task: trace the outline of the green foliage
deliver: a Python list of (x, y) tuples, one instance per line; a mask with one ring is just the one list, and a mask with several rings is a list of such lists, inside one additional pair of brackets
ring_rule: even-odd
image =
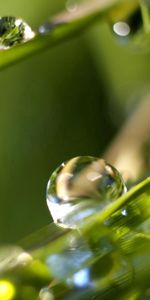
[[(83, 299), (87, 300), (94, 299), (138, 299), (143, 295), (149, 287), (150, 264), (149, 259), (150, 244), (149, 229), (149, 222), (150, 210), (149, 206), (150, 196), (150, 179), (148, 178), (134, 187), (116, 201), (110, 204), (100, 211), (87, 218), (78, 230), (61, 229), (54, 224), (52, 224), (23, 241), (18, 246), (2, 248), (0, 250), (0, 299), (7, 300), (16, 300), (39, 299), (46, 300), (61, 299), (76, 300)], [(0, 68), (2, 69), (27, 57), (59, 44), (71, 38), (96, 21), (105, 18), (112, 21), (116, 21), (131, 14), (137, 7), (139, 1), (126, 1), (106, 1), (107, 5), (101, 6), (93, 12), (86, 14), (81, 18), (73, 19), (67, 23), (55, 24), (54, 20), (50, 21), (52, 29), (44, 34), (37, 33), (31, 41), (15, 46), (10, 49), (0, 52)], [(83, 288), (79, 284), (76, 280), (78, 275), (87, 270), (88, 281)], [(76, 265), (76, 260), (79, 261)]]
[[(149, 288), (150, 263), (149, 263), (150, 239), (149, 233), (146, 224), (149, 224), (150, 177), (133, 188), (118, 200), (106, 206), (106, 208), (89, 217), (81, 225), (80, 230), (74, 230), (62, 229), (52, 224), (33, 235), (27, 239), (21, 242), (19, 247), (24, 248), (17, 255), (13, 254), (14, 249), (10, 248), (6, 258), (3, 253), (3, 260), (0, 264), (1, 268), (3, 262), (3, 270), (1, 271), (0, 290), (0, 298), (2, 293), (1, 286), (4, 282), (13, 286), (15, 292), (15, 296), (9, 299), (28, 299), (29, 295), (33, 299), (37, 299), (40, 289), (43, 299), (45, 298), (42, 288), (47, 286), (45, 293), (49, 294), (49, 300), (54, 294), (54, 299), (90, 299), (93, 297), (101, 297), (101, 299), (110, 299), (110, 297), (121, 299), (123, 294), (125, 299), (129, 299), (129, 294), (138, 296)], [(88, 282), (80, 281), (80, 287), (77, 277), (79, 273), (84, 271), (89, 270)], [(7, 300), (7, 291), (3, 298)], [(122, 215), (122, 211), (126, 211), (126, 215)], [(29, 294), (24, 291), (29, 290)]]

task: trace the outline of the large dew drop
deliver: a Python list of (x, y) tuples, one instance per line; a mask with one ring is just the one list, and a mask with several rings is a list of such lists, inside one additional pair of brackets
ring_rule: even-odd
[(0, 20), (0, 50), (3, 50), (8, 49), (13, 46), (18, 44), (23, 43), (31, 39), (35, 36), (35, 34), (27, 24), (26, 22), (25, 22), (21, 19), (10, 16), (5, 16), (7, 17), (1, 17)]
[(114, 167), (107, 163), (103, 159), (87, 156), (76, 157), (64, 163), (54, 171), (48, 183), (47, 190), (47, 204), (53, 219), (55, 223), (63, 227), (76, 228), (79, 223), (85, 218), (90, 215), (106, 206), (110, 202), (115, 200), (124, 193), (126, 189), (122, 178), (120, 174)]

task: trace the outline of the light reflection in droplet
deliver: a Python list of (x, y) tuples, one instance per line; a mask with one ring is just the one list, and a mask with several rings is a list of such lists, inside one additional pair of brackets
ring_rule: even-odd
[[(71, 203), (66, 203), (68, 204), (61, 205), (57, 203), (55, 203), (51, 201), (51, 197), (49, 197), (49, 201), (47, 203), (49, 209), (51, 213), (53, 219), (56, 224), (58, 220), (60, 220), (64, 219), (66, 215), (72, 212), (73, 212), (74, 208)], [(64, 226), (65, 228), (65, 225)]]
[(76, 11), (78, 8), (78, 4), (76, 0), (67, 0), (66, 3), (66, 8), (68, 12), (72, 13), (76, 12)]
[(95, 181), (101, 178), (102, 176), (102, 174), (100, 174), (97, 172), (89, 172), (87, 175), (88, 180), (93, 181)]
[(125, 37), (129, 35), (130, 33), (130, 26), (125, 22), (118, 22), (113, 25), (113, 30), (118, 36)]
[(20, 26), (22, 22), (21, 19), (16, 19), (15, 24), (16, 26)]
[(90, 272), (88, 268), (84, 269), (83, 269), (73, 275), (73, 282), (76, 287), (81, 288), (85, 288), (89, 286), (90, 280)]
[[(35, 32), (32, 31), (30, 26), (26, 23), (24, 21), (24, 37), (23, 35), (24, 41), (26, 41), (31, 39), (35, 36)], [(23, 22), (23, 20), (21, 19), (16, 19), (15, 24), (17, 27), (21, 26)]]
[(28, 25), (26, 25), (24, 33), (24, 40), (26, 41), (31, 39), (34, 38), (35, 34)]

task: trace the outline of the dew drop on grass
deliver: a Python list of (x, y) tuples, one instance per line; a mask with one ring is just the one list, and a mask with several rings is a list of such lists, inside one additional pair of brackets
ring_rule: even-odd
[(130, 27), (128, 23), (124, 22), (116, 22), (113, 26), (113, 30), (115, 34), (121, 37), (125, 37), (129, 36), (131, 28)]
[(44, 35), (46, 35), (52, 32), (52, 30), (53, 30), (58, 27), (65, 24), (65, 22), (54, 21), (52, 22), (48, 21), (43, 24), (39, 26), (38, 30), (39, 34)]
[(77, 0), (67, 0), (66, 3), (66, 10), (70, 13), (75, 13), (77, 11), (78, 7), (78, 5)]
[(63, 227), (76, 228), (78, 223), (88, 216), (101, 209), (106, 206), (110, 202), (115, 200), (125, 192), (126, 188), (122, 178), (120, 174), (114, 167), (107, 163), (102, 159), (94, 157), (88, 156), (79, 156), (81, 157), (76, 157), (64, 163), (59, 167), (55, 170), (51, 176), (47, 186), (47, 204), (53, 219), (55, 223)]
[(126, 19), (121, 20), (116, 22), (112, 24), (112, 30), (115, 35), (118, 39), (121, 44), (129, 44), (134, 49), (140, 50), (144, 50), (148, 47), (149, 49), (150, 39), (150, 8), (147, 4), (146, 1), (143, 1), (143, 6), (138, 8), (133, 14)]
[(13, 17), (14, 16), (6, 16), (0, 18), (0, 50), (4, 50), (8, 49), (13, 46), (18, 44), (23, 43), (31, 39), (35, 36), (35, 34), (26, 22), (25, 23), (22, 19)]

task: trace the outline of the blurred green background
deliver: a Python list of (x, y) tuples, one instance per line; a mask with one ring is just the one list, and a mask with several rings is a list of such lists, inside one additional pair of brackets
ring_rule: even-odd
[[(46, 206), (45, 195), (47, 182), (52, 171), (63, 161), (78, 155), (90, 155), (97, 156), (103, 152), (113, 138), (132, 107), (139, 98), (141, 91), (148, 88), (150, 79), (150, 54), (135, 52), (130, 45), (123, 46), (112, 34), (111, 27), (107, 24), (97, 23), (80, 36), (59, 46), (10, 67), (0, 72), (0, 183), (1, 191), (0, 210), (0, 243), (14, 242), (50, 222), (50, 216)], [(28, 0), (6, 0), (0, 2), (1, 16), (11, 15), (20, 17), (26, 20), (31, 27), (35, 28), (55, 13), (65, 8), (66, 4), (64, 0), (49, 1), (45, 0), (32, 1)]]

